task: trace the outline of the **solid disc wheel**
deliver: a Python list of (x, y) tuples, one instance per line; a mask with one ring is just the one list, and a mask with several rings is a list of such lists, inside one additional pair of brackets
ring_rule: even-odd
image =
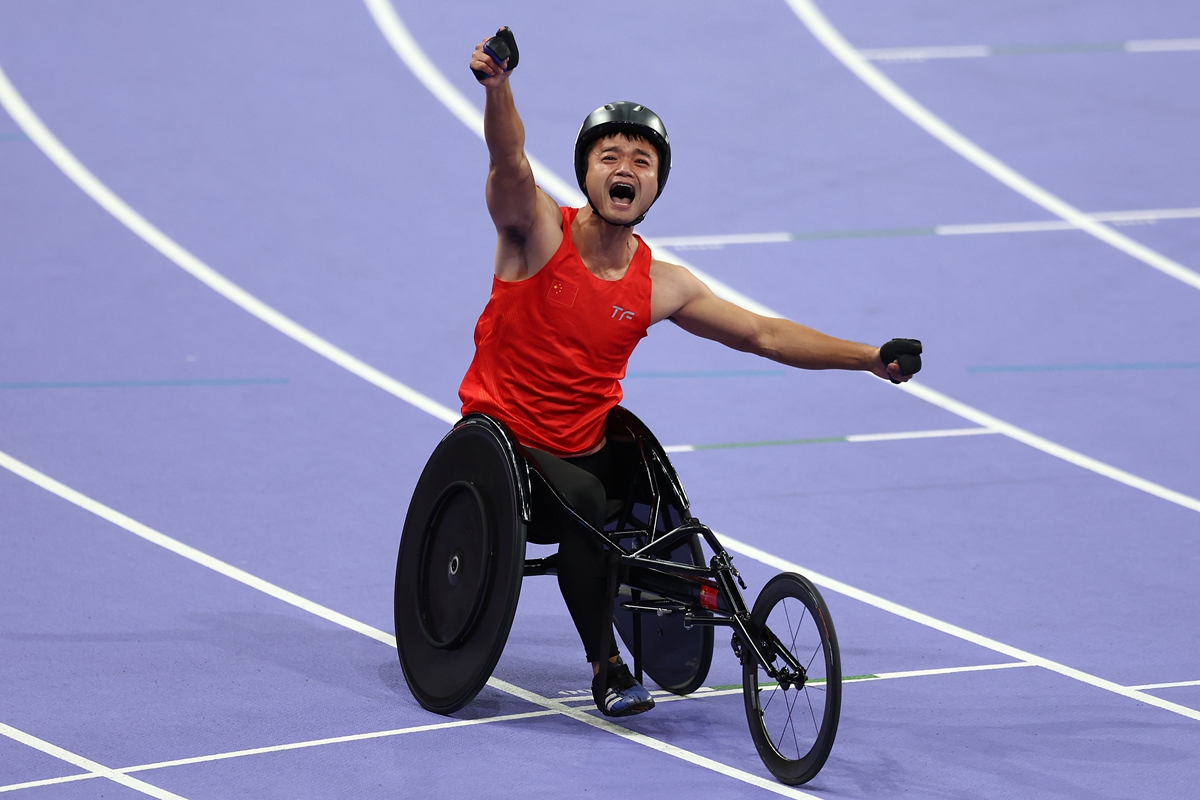
[(436, 448), (417, 484), (405, 522), (398, 556), (395, 591), (395, 617), (399, 657), (410, 691), (425, 709), (449, 715), (469, 703), (487, 682), (507, 640), (519, 596), (525, 549), (525, 524), (518, 513), (515, 477), (502, 437), (491, 424), (466, 421), (454, 429)]
[(827, 608), (817, 589), (806, 579), (795, 573), (782, 573), (767, 583), (753, 606), (750, 628), (772, 667), (780, 673), (773, 679), (756, 659), (751, 649), (743, 643), (743, 692), (749, 726), (756, 747), (765, 765), (781, 782), (792, 785), (805, 783), (817, 775), (828, 757), (834, 741), (840, 715), (841, 667), (836, 635)]
[[(644, 673), (662, 688), (675, 694), (688, 695), (702, 685), (710, 669), (714, 645), (714, 629), (703, 625), (686, 626), (682, 610), (667, 614), (641, 613), (642, 663)], [(633, 613), (622, 605), (633, 600), (630, 586), (621, 586), (614, 604), (614, 622), (630, 656), (635, 652)], [(698, 536), (683, 542), (665, 557), (669, 560), (700, 566), (705, 563)], [(639, 604), (655, 603), (662, 599), (652, 593), (643, 593), (639, 599)]]

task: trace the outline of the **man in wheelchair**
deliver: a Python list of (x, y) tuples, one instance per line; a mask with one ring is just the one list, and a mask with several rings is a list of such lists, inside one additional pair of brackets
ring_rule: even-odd
[[(919, 370), (920, 342), (896, 339), (881, 348), (836, 338), (784, 319), (762, 317), (718, 297), (684, 267), (656, 259), (633, 230), (663, 191), (671, 166), (670, 142), (661, 119), (646, 107), (628, 102), (610, 103), (591, 113), (583, 123), (575, 147), (576, 177), (589, 203), (581, 209), (561, 207), (537, 185), (524, 149), (524, 131), (509, 81), (518, 56), (510, 30), (503, 29), (495, 37), (476, 46), (469, 62), (485, 91), (484, 127), (490, 162), (486, 185), (486, 202), (498, 234), (491, 297), (475, 328), (476, 354), (460, 387), (463, 414), (482, 413), (504, 423), (574, 510), (598, 530), (604, 528), (611, 489), (622, 481), (605, 433), (606, 418), (622, 397), (621, 380), (634, 347), (653, 325), (667, 319), (690, 333), (797, 368), (864, 370), (897, 383)], [(601, 545), (567, 525), (558, 536), (557, 580), (593, 671), (593, 695), (600, 710), (609, 717), (636, 714), (654, 707), (653, 698), (621, 661), (609, 621), (611, 617), (607, 562)]]

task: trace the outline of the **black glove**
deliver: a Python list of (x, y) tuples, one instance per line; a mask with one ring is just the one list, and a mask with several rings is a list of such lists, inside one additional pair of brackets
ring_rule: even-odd
[[(880, 358), (885, 367), (894, 362), (898, 362), (900, 370), (902, 376), (910, 376), (920, 371), (922, 365), (920, 355), (923, 349), (920, 341), (913, 339), (894, 338), (880, 348)], [(900, 382), (892, 380), (893, 384)]]
[[(519, 52), (512, 31), (506, 26), (499, 29), (496, 35), (489, 39), (484, 46), (485, 53), (491, 57), (498, 66), (508, 59), (508, 65), (504, 72), (509, 72), (517, 66), (519, 59)], [(479, 70), (471, 69), (477, 80), (482, 81), (489, 77), (487, 73)]]

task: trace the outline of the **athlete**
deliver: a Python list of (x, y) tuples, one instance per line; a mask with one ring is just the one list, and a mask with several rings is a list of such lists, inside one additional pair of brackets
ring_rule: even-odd
[[(787, 320), (760, 316), (722, 299), (685, 268), (655, 258), (633, 230), (663, 191), (670, 169), (670, 144), (663, 122), (646, 107), (627, 102), (607, 104), (586, 117), (574, 149), (577, 180), (589, 203), (580, 209), (561, 207), (537, 185), (524, 149), (524, 128), (514, 102), (509, 76), (519, 57), (511, 32), (506, 27), (474, 48), (469, 64), (485, 90), (484, 130), (490, 161), (486, 185), (487, 206), (498, 233), (492, 294), (475, 330), (476, 354), (459, 390), (464, 414), (478, 411), (503, 421), (579, 514), (600, 530), (605, 525), (606, 485), (614, 485), (614, 459), (606, 445), (604, 420), (623, 395), (620, 383), (634, 347), (652, 325), (667, 319), (693, 334), (797, 368), (863, 370), (899, 383), (920, 369), (920, 342), (894, 339), (882, 348), (835, 338)], [(611, 630), (605, 632), (607, 589), (605, 553), (579, 532), (561, 531), (556, 577), (593, 669), (593, 698), (604, 715), (624, 716), (649, 710), (655, 702), (621, 661)], [(605, 640), (612, 642), (608, 653), (599, 652)]]

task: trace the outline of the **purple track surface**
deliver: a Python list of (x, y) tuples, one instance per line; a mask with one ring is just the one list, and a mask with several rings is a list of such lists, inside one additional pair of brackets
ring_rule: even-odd
[[(769, 797), (770, 791), (555, 713), (486, 722), (543, 707), (490, 687), (452, 720), (424, 712), (407, 692), (394, 649), (157, 546), (22, 477), (12, 459), (200, 552), (386, 633), (392, 631), (391, 591), (398, 534), (413, 484), (447, 425), (303, 347), (188, 275), (84, 194), (7, 115), (0, 113), (0, 454), (0, 743), (0, 791), (18, 798), (181, 797)], [(947, 624), (925, 624), (827, 587), (847, 674), (885, 678), (846, 684), (839, 738), (825, 770), (802, 791), (826, 798), (1185, 798), (1200, 784), (1200, 508), (1163, 499), (1000, 435), (701, 449), (673, 456), (699, 517), (722, 534)], [(0, 68), (51, 132), (104, 184), (161, 231), (252, 295), (377, 369), (449, 407), (472, 353), (472, 326), (487, 297), (494, 234), (483, 203), (486, 148), (400, 61), (361, 2), (0, 1)], [(578, 122), (600, 102), (635, 98), (666, 118), (676, 152), (670, 186), (641, 229), (648, 237), (899, 229), (1054, 219), (919, 129), (833, 58), (782, 0), (742, 3), (393, 3), (412, 35), (457, 90), (483, 104), (465, 61), (473, 44), (502, 23), (517, 31), (523, 59), (512, 79), (533, 155), (565, 177)], [(679, 251), (693, 265), (793, 319), (858, 341), (917, 335), (927, 343), (922, 383), (1020, 428), (1193, 499), (1200, 497), (1200, 291), (1078, 230), (977, 235), (852, 236)], [(1200, 207), (1200, 52), (1060, 51), (877, 65), (959, 132), (1031, 180), (1086, 212)], [(659, 325), (631, 361), (625, 401), (668, 444), (729, 444), (974, 427), (952, 413), (857, 374), (791, 372)], [(821, 9), (855, 47), (1065, 45), (1200, 37), (1200, 6), (1192, 2), (977, 2), (825, 0)], [(582, 652), (552, 579), (528, 579), (497, 678), (558, 700), (588, 686)], [(754, 751), (738, 694), (664, 704), (622, 726), (742, 772), (770, 779)], [(1200, 267), (1200, 218), (1118, 229), (1193, 271)], [(959, 669), (1023, 661), (945, 631), (949, 624), (1069, 668)], [(217, 754), (457, 721), (481, 723), (213, 759)], [(727, 635), (719, 634), (710, 685), (741, 682)], [(778, 569), (738, 555), (752, 597)], [(196, 762), (131, 773), (133, 787), (95, 773), (185, 758)], [(1145, 694), (1177, 705), (1159, 708), (1117, 689), (1168, 683)]]

